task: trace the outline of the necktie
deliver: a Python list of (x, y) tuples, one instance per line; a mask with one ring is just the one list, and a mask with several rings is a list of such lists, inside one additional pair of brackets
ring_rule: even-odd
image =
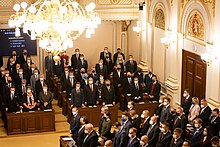
[(31, 105), (32, 105), (32, 101), (31, 97), (29, 98), (30, 104)]
[(138, 84), (136, 84), (136, 88), (138, 91), (139, 87)]
[(71, 85), (73, 88), (73, 78), (71, 78)]
[(94, 86), (90, 85), (90, 88), (93, 93), (93, 87)]
[(22, 92), (23, 94), (26, 93), (25, 85), (24, 87), (23, 85)]
[(14, 95), (12, 93), (11, 96), (11, 100), (13, 100)]
[(155, 84), (152, 84), (151, 92), (151, 96), (153, 94), (154, 90)]

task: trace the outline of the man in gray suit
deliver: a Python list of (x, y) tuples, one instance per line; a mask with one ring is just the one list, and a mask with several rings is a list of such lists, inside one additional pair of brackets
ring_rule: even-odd
[(45, 57), (45, 68), (46, 72), (52, 72), (53, 73), (55, 63), (53, 59), (52, 53), (50, 52), (48, 52), (48, 56)]
[(43, 90), (41, 93), (40, 91), (39, 98), (41, 105), (41, 107), (43, 110), (48, 109), (52, 109), (52, 94), (49, 90), (48, 92), (48, 88), (47, 85), (45, 85), (43, 86)]
[(170, 122), (169, 121), (170, 116), (169, 118), (170, 115), (170, 100), (171, 102), (170, 98), (166, 97), (163, 99), (163, 105), (164, 105), (162, 109), (160, 117), (159, 122), (162, 123), (166, 121), (166, 122)]
[(30, 81), (30, 85), (33, 92), (35, 93), (35, 86), (36, 82), (39, 78), (38, 71), (36, 68), (34, 71), (34, 74), (31, 76)]

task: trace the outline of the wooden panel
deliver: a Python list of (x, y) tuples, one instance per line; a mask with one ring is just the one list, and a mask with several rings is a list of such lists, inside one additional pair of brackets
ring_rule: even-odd
[(12, 134), (22, 133), (23, 124), (22, 123), (22, 118), (18, 117), (14, 117), (16, 118), (10, 118), (6, 121), (8, 121), (8, 131), (10, 132), (14, 132)]
[(41, 117), (39, 125), (40, 125), (41, 131), (50, 131), (55, 130), (55, 123), (52, 122), (55, 122), (54, 117), (55, 119), (55, 115), (54, 114), (50, 114), (54, 116), (52, 117), (48, 117), (48, 114), (46, 114), (44, 115), (39, 116)]
[(26, 132), (35, 132), (36, 130), (36, 133), (39, 128), (39, 126), (38, 123), (39, 125), (38, 118), (34, 115), (29, 115), (31, 116), (27, 115), (25, 120), (26, 128)]

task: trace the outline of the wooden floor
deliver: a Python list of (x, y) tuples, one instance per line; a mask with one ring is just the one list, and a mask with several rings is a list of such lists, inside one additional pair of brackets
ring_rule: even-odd
[(8, 136), (6, 131), (4, 127), (4, 123), (0, 118), (0, 147), (23, 147), (27, 146), (36, 147), (59, 147), (59, 137), (63, 135), (69, 135), (69, 124), (67, 123), (67, 119), (66, 117), (62, 115), (62, 109), (57, 106), (57, 102), (55, 99), (53, 102), (53, 107), (55, 110), (55, 123), (56, 131), (50, 132), (35, 133), (27, 134), (12, 135)]

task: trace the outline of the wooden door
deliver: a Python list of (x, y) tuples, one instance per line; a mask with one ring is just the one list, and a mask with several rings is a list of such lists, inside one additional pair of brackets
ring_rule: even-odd
[[(182, 55), (182, 85), (181, 94), (183, 94), (184, 89), (188, 89), (191, 91), (190, 94), (190, 95), (194, 97), (198, 97), (200, 100), (204, 98), (205, 98), (206, 82), (206, 64), (202, 61), (200, 56), (190, 52), (183, 50)], [(183, 102), (183, 98), (181, 101)]]

